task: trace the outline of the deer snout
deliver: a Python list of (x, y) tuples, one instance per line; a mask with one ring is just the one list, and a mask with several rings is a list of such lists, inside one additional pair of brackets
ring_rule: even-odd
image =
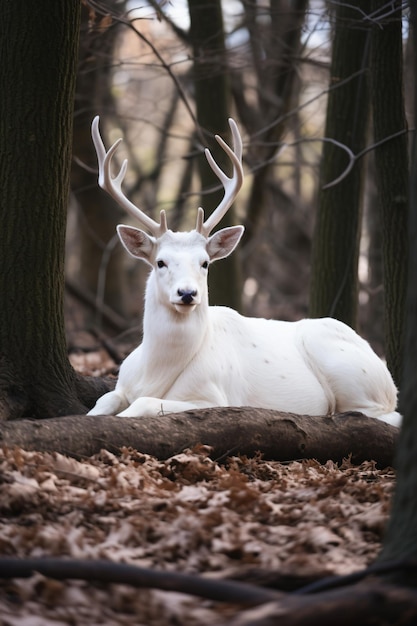
[(192, 304), (197, 294), (197, 290), (190, 290), (178, 289), (177, 292), (178, 295), (181, 299), (182, 303), (188, 305)]

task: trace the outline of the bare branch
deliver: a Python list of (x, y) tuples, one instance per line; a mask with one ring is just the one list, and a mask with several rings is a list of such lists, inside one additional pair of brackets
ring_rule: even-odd
[(60, 580), (65, 579), (71, 579), (91, 581), (106, 583), (127, 584), (137, 588), (153, 588), (195, 595), (217, 601), (224, 601), (249, 606), (255, 606), (281, 598), (282, 594), (268, 589), (264, 589), (245, 583), (223, 580), (212, 580), (193, 574), (155, 570), (111, 561), (52, 558), (29, 558), (25, 559), (11, 558), (0, 558), (0, 578), (23, 578), (30, 577), (36, 572), (48, 577)]
[(345, 145), (331, 138), (321, 138), (320, 141), (327, 141), (333, 143), (347, 152), (349, 156), (349, 164), (339, 177), (323, 186), (323, 189), (328, 189), (335, 186), (347, 177), (356, 162), (366, 154), (369, 152), (393, 139), (394, 139), (410, 131), (407, 127), (384, 138), (381, 140), (368, 146), (357, 154), (356, 155)]
[[(137, 29), (135, 25), (126, 17), (112, 12), (112, 18), (118, 22), (125, 25), (135, 33), (151, 50), (160, 63), (162, 68), (164, 69), (173, 81), (182, 101), (186, 108), (188, 113), (196, 127), (199, 128), (198, 123), (191, 106), (179, 80), (172, 70), (170, 64), (167, 63), (161, 54), (151, 41)], [(89, 4), (96, 10), (103, 15), (108, 15), (108, 7), (103, 5), (95, 0), (89, 0)], [(202, 142), (204, 143), (203, 137), (201, 137)]]

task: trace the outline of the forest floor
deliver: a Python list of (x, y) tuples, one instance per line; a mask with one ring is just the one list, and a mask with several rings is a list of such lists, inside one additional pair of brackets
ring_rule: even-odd
[[(332, 462), (322, 465), (313, 460), (281, 463), (255, 458), (233, 457), (221, 462), (211, 459), (207, 448), (202, 446), (162, 461), (127, 448), (118, 455), (105, 451), (91, 458), (79, 460), (58, 454), (0, 448), (0, 556), (103, 559), (171, 572), (185, 572), (215, 579), (229, 579), (287, 589), (301, 583), (334, 574), (347, 574), (363, 568), (372, 562), (378, 554), (389, 509), (395, 478), (392, 468), (377, 469), (372, 461), (354, 467), (348, 460), (340, 467)], [(5, 626), (114, 625), (206, 625), (226, 623), (243, 609), (239, 606), (213, 602), (178, 593), (74, 581), (53, 581), (38, 574), (29, 579), (3, 580), (0, 586), (0, 624)], [(88, 364), (77, 362), (78, 369), (97, 371), (90, 358)]]

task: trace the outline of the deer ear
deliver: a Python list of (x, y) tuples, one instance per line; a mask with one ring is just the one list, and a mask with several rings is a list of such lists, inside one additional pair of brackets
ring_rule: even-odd
[(244, 226), (236, 226), (225, 228), (217, 232), (208, 239), (207, 249), (211, 262), (229, 256), (237, 246), (243, 234), (244, 230)]
[(129, 253), (131, 255), (136, 258), (141, 259), (151, 264), (152, 264), (152, 255), (155, 244), (155, 239), (143, 231), (133, 227), (124, 225), (117, 225), (117, 231), (120, 239), (123, 245)]

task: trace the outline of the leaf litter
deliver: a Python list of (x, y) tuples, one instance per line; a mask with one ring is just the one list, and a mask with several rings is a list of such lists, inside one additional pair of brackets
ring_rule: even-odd
[[(219, 579), (225, 578), (258, 583), (266, 576), (310, 577), (347, 574), (368, 566), (378, 554), (389, 510), (395, 475), (391, 467), (378, 471), (372, 461), (355, 467), (347, 461), (340, 467), (332, 462), (322, 465), (313, 460), (285, 464), (256, 458), (234, 457), (221, 464), (211, 459), (208, 447), (201, 446), (162, 461), (126, 447), (118, 456), (106, 451), (82, 461), (56, 454), (0, 448), (0, 556), (102, 559), (166, 571), (193, 573)], [(29, 579), (2, 581), (0, 588), (0, 623), (6, 626), (149, 624), (216, 624), (238, 611), (239, 607), (229, 607), (182, 594), (143, 589), (133, 589), (125, 585), (103, 585), (77, 581), (54, 581), (38, 574)]]

